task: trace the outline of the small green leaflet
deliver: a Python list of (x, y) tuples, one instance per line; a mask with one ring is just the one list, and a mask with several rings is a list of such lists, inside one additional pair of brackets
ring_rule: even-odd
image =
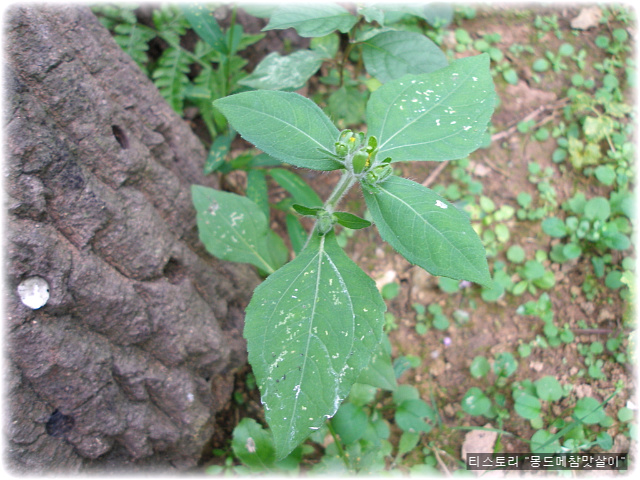
[[(283, 263), (281, 252), (286, 249), (281, 238), (269, 229), (266, 218), (258, 206), (246, 197), (201, 186), (193, 185), (191, 189), (193, 202), (197, 213), (197, 222), (200, 239), (209, 253), (220, 259), (244, 263), (249, 263), (268, 273), (272, 273)], [(276, 253), (278, 258), (273, 258), (272, 252)]]
[(340, 133), (331, 121), (313, 101), (296, 93), (260, 90), (240, 93), (219, 99), (212, 103), (223, 113), (234, 128), (244, 138), (269, 155), (296, 166), (317, 170), (332, 170), (344, 167), (329, 156), (334, 154), (336, 140)]
[(487, 286), (492, 284), (483, 244), (471, 226), (468, 217), (454, 206), (431, 190), (413, 181), (399, 177), (393, 176), (376, 186), (381, 190), (376, 195), (363, 190), (364, 198), (382, 238), (409, 261), (423, 268), (431, 274), (475, 282)]
[(348, 212), (334, 212), (333, 215), (337, 222), (339, 224), (347, 228), (354, 229), (360, 229), (369, 227), (372, 223), (368, 221)]
[(423, 35), (414, 32), (396, 31), (387, 31), (378, 34), (363, 42), (362, 52), (364, 64), (368, 72), (382, 83), (399, 78), (407, 74), (416, 74), (429, 73), (447, 66), (448, 62), (446, 56), (435, 43)]
[(277, 29), (295, 28), (298, 34), (303, 37), (321, 37), (338, 30), (343, 33), (347, 32), (354, 26), (358, 19), (341, 6), (332, 4), (318, 5), (312, 3), (308, 3), (304, 5), (291, 5), (281, 6), (272, 13), (268, 24), (262, 31)]
[(449, 66), (431, 73), (409, 76), (388, 82), (373, 92), (367, 106), (368, 133), (377, 137), (379, 147), (378, 158), (392, 157), (393, 161), (427, 160), (440, 161), (463, 158), (481, 146), (485, 139), (485, 130), (493, 112), (496, 97), (487, 54), (458, 59)]
[(308, 245), (295, 259), (268, 277), (256, 290), (246, 312), (244, 336), (247, 340), (249, 359), (259, 386), (267, 420), (274, 436), (277, 458), (283, 458), (308, 436), (323, 425), (326, 419), (332, 417), (363, 369), (368, 365), (381, 340), (386, 306), (373, 281), (356, 265), (350, 260), (336, 242), (334, 233), (330, 232), (324, 236), (312, 235)]
[(237, 83), (248, 86), (255, 89), (276, 90), (282, 90), (289, 89), (294, 90), (303, 87), (309, 78), (317, 72), (323, 61), (322, 56), (314, 51), (302, 49), (286, 56), (282, 56), (277, 52), (273, 52), (268, 55), (260, 62), (252, 73)]

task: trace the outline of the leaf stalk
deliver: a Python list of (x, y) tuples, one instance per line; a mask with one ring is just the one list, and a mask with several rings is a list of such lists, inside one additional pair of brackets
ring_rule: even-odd
[[(323, 205), (323, 209), (330, 214), (334, 212), (340, 201), (344, 196), (347, 193), (357, 180), (357, 177), (352, 172), (345, 170), (342, 176), (334, 188), (334, 189)], [(302, 250), (305, 249), (313, 235), (317, 234), (318, 222), (317, 219), (312, 229)]]

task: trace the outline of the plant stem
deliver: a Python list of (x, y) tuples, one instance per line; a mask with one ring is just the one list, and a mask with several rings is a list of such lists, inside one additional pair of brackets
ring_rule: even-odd
[(326, 201), (324, 205), (324, 209), (330, 213), (333, 213), (339, 202), (345, 194), (346, 194), (356, 181), (356, 178), (354, 174), (348, 171), (345, 171), (332, 192)]
[(227, 32), (228, 39), (227, 44), (227, 51), (228, 55), (224, 59), (225, 87), (225, 96), (230, 94), (231, 84), (231, 77), (230, 60), (233, 55), (232, 50), (234, 34), (234, 30), (235, 29), (237, 8), (234, 4), (232, 11), (230, 26)]
[(347, 470), (351, 471), (351, 467), (350, 467), (348, 459), (345, 453), (341, 442), (338, 438), (330, 418), (327, 422), (327, 426), (333, 438), (337, 448), (340, 456), (344, 463)]
[[(327, 212), (332, 213), (334, 212), (342, 197), (344, 196), (357, 180), (353, 173), (345, 170), (342, 176), (325, 202), (323, 207)], [(318, 224), (317, 219), (302, 249), (303, 250), (308, 245), (309, 241), (315, 233)]]

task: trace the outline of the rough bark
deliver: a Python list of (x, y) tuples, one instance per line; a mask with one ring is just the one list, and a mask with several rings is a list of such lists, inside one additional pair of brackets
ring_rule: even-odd
[[(173, 111), (131, 59), (125, 55), (87, 8), (80, 6), (16, 6), (5, 13), (5, 172), (7, 196), (6, 325), (8, 368), (5, 385), (9, 413), (6, 455), (9, 467), (18, 472), (75, 472), (91, 469), (188, 468), (194, 466), (212, 432), (214, 414), (231, 396), (233, 369), (247, 362), (241, 332), (243, 310), (258, 279), (252, 269), (215, 261), (199, 245), (189, 187), (194, 183), (216, 186), (214, 179), (201, 176), (205, 153), (198, 139)], [(20, 282), (35, 275), (47, 281), (51, 295), (45, 306), (34, 310), (24, 305), (16, 292)]]

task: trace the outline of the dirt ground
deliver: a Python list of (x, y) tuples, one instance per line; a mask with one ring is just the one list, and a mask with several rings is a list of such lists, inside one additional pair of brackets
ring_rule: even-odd
[[(470, 362), (477, 354), (491, 357), (499, 352), (512, 352), (520, 364), (515, 380), (536, 379), (550, 374), (562, 382), (574, 385), (573, 393), (560, 407), (573, 405), (578, 397), (588, 395), (601, 401), (614, 391), (616, 381), (622, 381), (626, 389), (614, 398), (606, 409), (611, 416), (630, 399), (635, 402), (635, 374), (618, 363), (605, 361), (604, 380), (593, 380), (577, 374), (584, 366), (584, 358), (576, 349), (577, 342), (606, 341), (610, 332), (617, 332), (626, 307), (617, 294), (606, 290), (589, 301), (580, 288), (591, 267), (588, 259), (550, 265), (556, 276), (556, 286), (549, 292), (557, 324), (569, 323), (577, 338), (574, 342), (554, 348), (535, 348), (528, 358), (519, 358), (516, 350), (519, 344), (529, 342), (542, 332), (543, 321), (516, 314), (518, 306), (537, 297), (526, 293), (519, 297), (509, 295), (494, 304), (481, 301), (477, 285), (448, 295), (438, 288), (437, 278), (410, 264), (383, 242), (374, 228), (357, 231), (346, 248), (347, 252), (374, 280), (399, 282), (400, 294), (387, 304), (399, 327), (390, 332), (394, 358), (401, 355), (414, 355), (422, 359), (421, 366), (406, 371), (398, 382), (416, 386), (424, 399), (434, 398), (447, 427), (484, 425), (487, 419), (470, 417), (461, 411), (460, 401), (471, 386), (488, 387), (486, 380), (475, 380), (469, 373)], [(554, 108), (565, 97), (571, 72), (545, 76), (545, 83), (533, 82), (525, 59), (511, 58), (520, 77), (518, 85), (509, 85), (496, 76), (496, 86), (501, 102), (493, 117), (494, 134), (502, 137), (488, 148), (477, 151), (469, 157), (476, 166), (474, 179), (482, 182), (484, 195), (492, 199), (497, 207), (507, 204), (517, 208), (516, 196), (523, 190), (535, 196), (535, 186), (527, 180), (529, 161), (554, 168), (553, 184), (558, 194), (558, 205), (580, 189), (589, 196), (603, 194), (601, 187), (570, 169), (563, 173), (550, 159), (557, 145), (554, 139), (541, 142), (515, 131), (507, 135), (499, 135), (536, 110), (541, 112), (534, 118), (539, 122), (556, 122), (561, 110)], [(548, 49), (556, 51), (561, 42), (551, 31), (538, 41), (532, 19), (537, 15), (558, 15), (560, 27), (570, 42), (570, 21), (578, 15), (581, 5), (545, 10), (533, 7), (510, 5), (506, 7), (478, 8), (475, 19), (463, 21), (462, 26), (478, 38), (487, 33), (499, 33), (503, 39), (498, 45), (505, 53), (511, 44), (532, 45), (538, 53)], [(209, 447), (226, 448), (233, 428), (243, 416), (262, 418), (258, 392), (247, 388), (244, 382), (248, 368), (237, 375), (237, 397), (221, 412), (216, 436)], [(462, 326), (453, 321), (445, 332), (432, 328), (423, 336), (415, 332), (416, 314), (412, 306), (415, 302), (424, 305), (439, 304), (449, 319), (456, 308), (470, 312), (470, 320)], [(541, 232), (540, 223), (514, 220), (509, 223), (512, 242), (524, 246), (530, 259), (536, 249), (551, 250), (551, 238)], [(448, 428), (426, 438), (452, 457), (444, 462), (453, 464), (453, 458), (459, 458), (465, 431)], [(327, 196), (338, 178), (337, 174), (299, 171), (323, 197)], [(423, 183), (439, 164), (418, 162), (401, 166), (404, 176)], [(514, 413), (501, 427), (519, 437), (530, 438), (534, 431), (528, 422)], [(596, 56), (600, 50), (593, 45), (600, 28), (580, 32), (579, 43)], [(528, 445), (506, 435), (502, 440), (504, 452), (528, 452)], [(360, 193), (353, 190), (345, 201), (351, 211), (364, 213), (364, 202)], [(610, 432), (616, 443), (611, 452), (628, 450), (628, 440), (614, 428)], [(453, 162), (439, 172), (431, 185), (449, 185)], [(584, 333), (577, 324), (581, 319), (599, 328)], [(282, 229), (282, 219), (276, 215), (272, 220), (275, 228)], [(496, 258), (504, 260), (504, 250)], [(445, 336), (451, 344), (445, 345)]]

